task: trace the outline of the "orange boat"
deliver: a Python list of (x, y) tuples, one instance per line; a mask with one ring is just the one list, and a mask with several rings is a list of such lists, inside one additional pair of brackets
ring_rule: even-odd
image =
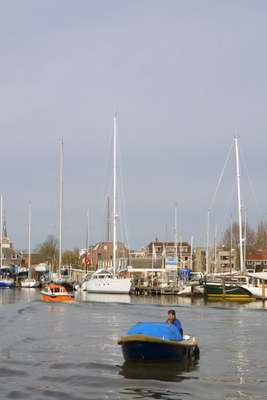
[(55, 284), (50, 284), (44, 288), (41, 292), (42, 298), (43, 301), (50, 302), (72, 302), (74, 297), (75, 296), (69, 293), (68, 293), (65, 287), (61, 285)]

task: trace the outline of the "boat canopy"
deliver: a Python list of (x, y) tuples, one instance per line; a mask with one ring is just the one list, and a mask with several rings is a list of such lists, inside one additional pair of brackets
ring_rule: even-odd
[(141, 322), (143, 323), (138, 323), (132, 326), (130, 330), (128, 331), (128, 335), (132, 335), (141, 334), (145, 336), (150, 336), (160, 338), (164, 340), (171, 340), (178, 341), (182, 340), (182, 336), (178, 329), (173, 325), (167, 323), (149, 322)]

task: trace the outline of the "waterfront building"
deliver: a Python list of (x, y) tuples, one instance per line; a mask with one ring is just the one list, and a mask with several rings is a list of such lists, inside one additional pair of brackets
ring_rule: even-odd
[(6, 267), (10, 267), (16, 265), (20, 265), (21, 263), (22, 257), (22, 253), (18, 251), (14, 248), (13, 244), (9, 238), (8, 236), (7, 229), (6, 219), (4, 215), (3, 227), (2, 236), (2, 264), (3, 268)]
[[(105, 269), (112, 268), (113, 262), (112, 264), (113, 250), (113, 243), (108, 241), (104, 242), (100, 242), (93, 246), (88, 249), (88, 256), (90, 260), (89, 264), (91, 268), (98, 269), (104, 268)], [(122, 243), (117, 241), (116, 246), (116, 252), (117, 264), (118, 270), (124, 270), (127, 268), (129, 257), (129, 249)]]
[(257, 249), (251, 250), (247, 253), (245, 263), (246, 270), (252, 272), (267, 272), (267, 250), (266, 248), (264, 249)]
[(191, 245), (187, 242), (161, 242), (156, 238), (154, 241), (150, 242), (146, 248), (146, 254), (151, 257), (158, 258), (159, 256), (167, 269), (169, 265), (175, 266), (177, 269), (183, 268), (192, 268), (191, 253)]
[(235, 249), (232, 249), (232, 251), (228, 250), (223, 247), (219, 247), (221, 248), (216, 248), (216, 252), (214, 248), (211, 248), (209, 252), (209, 272), (212, 273), (230, 273), (236, 269), (237, 253)]
[(196, 247), (194, 250), (193, 261), (193, 270), (194, 272), (198, 272), (205, 273), (206, 269), (206, 250), (200, 247)]

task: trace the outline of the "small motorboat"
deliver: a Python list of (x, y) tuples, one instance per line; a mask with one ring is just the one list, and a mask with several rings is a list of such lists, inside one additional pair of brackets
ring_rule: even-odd
[(24, 288), (38, 288), (40, 286), (40, 282), (38, 280), (30, 278), (27, 278), (21, 281), (21, 287)]
[(41, 291), (42, 299), (43, 301), (50, 302), (72, 302), (74, 298), (74, 295), (68, 292), (64, 286), (56, 284), (49, 284)]
[(158, 323), (151, 322), (147, 323), (138, 323), (132, 326), (127, 335), (122, 337), (117, 343), (122, 346), (122, 351), (125, 361), (175, 361), (179, 362), (189, 358), (193, 358), (197, 359), (199, 356), (199, 348), (196, 338), (188, 335), (182, 336), (179, 330), (173, 325), (166, 323)]
[(1, 278), (0, 276), (0, 288), (10, 288), (15, 286), (15, 284), (14, 279), (10, 278)]

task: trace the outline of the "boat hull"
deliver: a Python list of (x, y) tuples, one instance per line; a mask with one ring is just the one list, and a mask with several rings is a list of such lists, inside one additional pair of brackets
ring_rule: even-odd
[(255, 298), (250, 291), (240, 285), (228, 283), (224, 284), (215, 282), (207, 282), (205, 285), (205, 293), (208, 299), (217, 299), (242, 301), (243, 300), (254, 300)]
[(38, 288), (40, 285), (41, 284), (37, 281), (33, 279), (27, 279), (23, 281), (21, 281), (21, 287), (24, 288)]
[(124, 337), (118, 342), (122, 347), (122, 351), (125, 361), (173, 361), (180, 362), (188, 358), (197, 358), (199, 355), (199, 350), (195, 338), (190, 338), (190, 340), (183, 340), (179, 342), (159, 339), (154, 337), (148, 337), (141, 335), (130, 335), (125, 337)]
[(122, 279), (118, 278), (115, 279), (111, 278), (106, 278), (102, 279), (90, 279), (82, 284), (82, 289), (85, 290), (90, 293), (95, 293), (124, 294), (128, 294), (130, 293), (131, 285), (131, 279), (125, 278)]
[(62, 295), (51, 295), (42, 293), (42, 300), (46, 302), (73, 302), (74, 298), (70, 294)]
[(267, 299), (267, 287), (266, 290), (264, 292), (264, 296), (263, 293), (262, 287), (259, 287), (251, 285), (242, 285), (242, 287), (248, 290), (255, 298), (265, 300)]
[(13, 287), (15, 286), (14, 281), (10, 280), (9, 280), (4, 279), (0, 280), (0, 288), (8, 288)]

